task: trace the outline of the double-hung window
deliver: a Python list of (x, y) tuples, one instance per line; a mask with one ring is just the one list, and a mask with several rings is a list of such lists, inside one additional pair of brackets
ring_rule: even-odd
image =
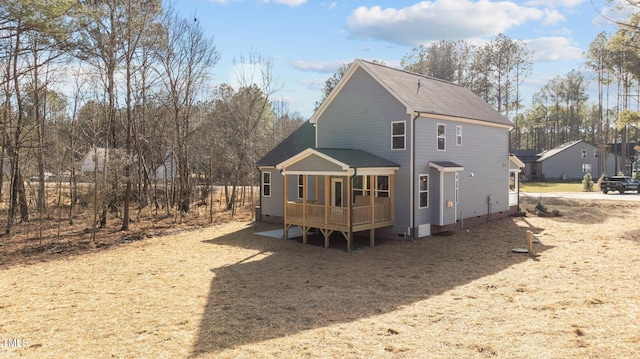
[(420, 175), (419, 193), (420, 199), (420, 208), (427, 208), (429, 205), (429, 175)]
[(298, 199), (303, 199), (304, 197), (304, 175), (298, 175)]
[(269, 172), (263, 172), (262, 179), (262, 192), (263, 196), (268, 197), (272, 196), (271, 195), (271, 173)]
[(443, 124), (437, 124), (437, 150), (440, 151), (444, 151), (446, 148), (446, 126)]
[(456, 145), (458, 146), (462, 146), (462, 126), (458, 125), (457, 127), (456, 125)]
[(395, 121), (391, 123), (391, 132), (392, 150), (404, 150), (406, 147), (406, 121)]

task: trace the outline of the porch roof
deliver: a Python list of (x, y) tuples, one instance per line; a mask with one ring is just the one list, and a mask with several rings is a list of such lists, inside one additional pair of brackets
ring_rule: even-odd
[(365, 151), (357, 149), (313, 148), (309, 148), (293, 156), (276, 165), (276, 168), (288, 174), (313, 174), (342, 175), (365, 174), (389, 174), (399, 169), (399, 165), (393, 162)]
[(429, 162), (429, 166), (435, 168), (439, 171), (444, 172), (454, 172), (463, 171), (464, 167), (455, 163), (448, 161), (431, 161), (433, 162)]

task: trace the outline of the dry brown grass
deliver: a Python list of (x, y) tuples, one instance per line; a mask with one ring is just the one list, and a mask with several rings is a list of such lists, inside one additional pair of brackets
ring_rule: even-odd
[[(346, 253), (343, 239), (333, 238), (331, 249), (252, 234), (278, 226), (235, 222), (114, 246), (111, 250), (87, 252), (64, 258), (6, 266), (0, 270), (0, 338), (27, 339), (27, 347), (0, 347), (0, 354), (9, 357), (55, 358), (66, 357), (232, 358), (279, 357), (428, 357), (583, 358), (636, 357), (640, 350), (640, 248), (637, 204), (592, 203), (545, 200), (547, 208), (560, 210), (561, 217), (506, 218), (443, 237), (430, 237), (418, 241), (383, 241), (375, 248), (366, 247), (368, 240), (355, 241), (359, 251)], [(510, 252), (513, 247), (525, 247), (525, 230), (533, 230), (540, 242), (535, 244), (536, 258)]]

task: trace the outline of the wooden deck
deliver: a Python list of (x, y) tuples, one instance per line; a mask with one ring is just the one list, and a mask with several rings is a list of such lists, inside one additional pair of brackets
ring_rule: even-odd
[[(337, 207), (310, 203), (294, 202), (287, 202), (286, 207), (285, 232), (293, 225), (300, 227), (303, 233), (303, 243), (306, 243), (307, 232), (312, 228), (316, 228), (322, 232), (325, 237), (325, 247), (329, 247), (329, 236), (334, 232), (339, 232), (343, 234), (347, 240), (350, 251), (351, 233), (368, 230), (370, 231), (370, 242), (371, 246), (375, 245), (374, 229), (391, 226), (394, 224), (393, 212), (393, 204), (389, 198), (376, 198), (375, 204), (371, 205), (363, 205), (348, 207)], [(349, 221), (349, 210), (351, 210), (351, 221)]]

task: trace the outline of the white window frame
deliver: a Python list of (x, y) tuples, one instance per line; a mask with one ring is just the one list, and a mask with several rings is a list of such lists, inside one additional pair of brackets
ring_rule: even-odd
[[(406, 148), (406, 121), (392, 121), (391, 124), (391, 150), (405, 150)], [(403, 142), (402, 148), (394, 148), (394, 139), (402, 136)], [(394, 134), (394, 125), (397, 124), (402, 124), (403, 132), (401, 135), (398, 135)]]
[[(262, 177), (262, 193), (264, 197), (271, 197), (271, 172), (264, 171)], [(269, 194), (265, 194), (265, 191), (264, 191), (267, 186), (268, 186), (269, 190)], [(268, 176), (268, 181), (265, 181), (266, 176), (267, 178)]]
[(591, 164), (582, 164), (582, 172), (585, 173), (591, 173)]
[[(355, 204), (355, 200), (356, 196), (361, 196), (366, 197), (367, 193), (366, 192), (366, 181), (368, 176), (358, 175), (357, 174), (352, 182), (352, 204)], [(359, 187), (356, 187), (356, 180), (361, 178)]]
[[(390, 180), (390, 176), (386, 175), (376, 175), (374, 181), (375, 179), (375, 187), (374, 196), (377, 197), (383, 197), (379, 194), (382, 193), (386, 193), (386, 196), (383, 196), (389, 198), (390, 196), (390, 187), (391, 183)], [(380, 177), (385, 177), (387, 180), (387, 189), (380, 189), (378, 186), (378, 181)]]
[(581, 158), (587, 158), (587, 150), (582, 150), (581, 153)]
[[(429, 175), (427, 174), (420, 174), (419, 177), (419, 201), (418, 199), (419, 207), (420, 209), (425, 208), (429, 208)], [(426, 193), (426, 206), (422, 206), (422, 202), (421, 201), (423, 193)], [(423, 189), (421, 185), (423, 180), (423, 177), (426, 177), (426, 189)]]
[(462, 127), (461, 125), (457, 125), (456, 128), (456, 145), (458, 146), (462, 146)]
[(594, 149), (594, 158), (598, 158), (598, 149)]
[(298, 199), (303, 199), (304, 197), (304, 175), (298, 175), (298, 190), (297, 195), (298, 193)]
[[(436, 147), (437, 151), (446, 151), (446, 125), (444, 124), (439, 123), (437, 124), (436, 135)], [(439, 130), (440, 126), (442, 126), (444, 130), (442, 135), (439, 134)], [(439, 145), (441, 137), (443, 141), (443, 147), (441, 150)]]

